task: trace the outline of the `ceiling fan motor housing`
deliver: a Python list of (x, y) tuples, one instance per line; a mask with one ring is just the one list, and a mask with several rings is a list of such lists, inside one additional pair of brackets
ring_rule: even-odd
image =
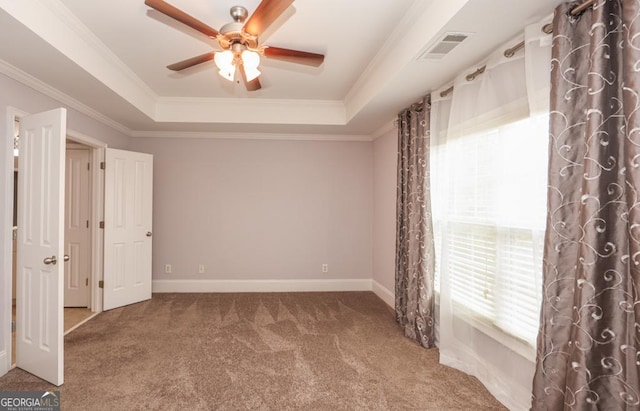
[(247, 9), (241, 6), (233, 6), (230, 10), (230, 14), (234, 21), (221, 27), (220, 32), (221, 35), (217, 37), (220, 46), (224, 49), (230, 49), (232, 45), (239, 43), (250, 49), (256, 49), (258, 46), (258, 40), (257, 36), (253, 36), (243, 30), (244, 23), (248, 15)]
[(234, 34), (235, 33), (242, 33), (243, 23), (237, 22), (231, 22), (221, 27), (220, 32), (222, 34), (226, 36), (230, 36)]
[(233, 6), (230, 10), (230, 14), (232, 18), (233, 18), (235, 22), (244, 23), (244, 22), (248, 16), (248, 12), (246, 8), (242, 6)]

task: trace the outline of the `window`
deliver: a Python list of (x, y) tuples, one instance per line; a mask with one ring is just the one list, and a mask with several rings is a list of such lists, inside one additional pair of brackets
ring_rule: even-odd
[(539, 115), (490, 129), (456, 137), (440, 145), (432, 145), (432, 197), (436, 246), (436, 287), (440, 287), (441, 275), (448, 275), (446, 285), (455, 314), (474, 323), (500, 330), (534, 347), (538, 329), (542, 270), (543, 241), (546, 216), (547, 154), (548, 148), (547, 115)]

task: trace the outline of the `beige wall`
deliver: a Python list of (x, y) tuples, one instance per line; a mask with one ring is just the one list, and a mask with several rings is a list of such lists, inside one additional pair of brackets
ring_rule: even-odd
[(372, 275), (374, 283), (374, 291), (389, 304), (393, 305), (394, 282), (395, 274), (395, 234), (396, 212), (397, 162), (397, 131), (395, 128), (373, 141), (373, 179), (374, 183), (373, 196), (373, 269)]
[[(368, 142), (334, 142), (232, 139), (150, 139), (138, 138), (132, 140), (131, 150), (154, 154), (154, 217), (153, 280), (266, 280), (370, 279), (372, 270), (372, 144)], [(172, 264), (173, 274), (164, 274), (165, 264)], [(198, 264), (205, 264), (205, 274), (198, 273)], [(321, 266), (326, 263), (330, 267), (327, 273), (322, 273)]]
[[(357, 142), (228, 139), (132, 139), (72, 109), (68, 109), (68, 128), (107, 143), (111, 147), (154, 154), (154, 232), (153, 269), (154, 279), (239, 280), (322, 280), (343, 279), (371, 280), (373, 270), (373, 143)], [(31, 113), (52, 109), (63, 104), (0, 74), (0, 105), (6, 113), (7, 105)], [(165, 263), (173, 265), (173, 274), (164, 274)], [(205, 264), (205, 274), (198, 273), (198, 264)], [(5, 116), (0, 116), (0, 126), (5, 129)], [(329, 272), (323, 273), (321, 264), (328, 264)]]

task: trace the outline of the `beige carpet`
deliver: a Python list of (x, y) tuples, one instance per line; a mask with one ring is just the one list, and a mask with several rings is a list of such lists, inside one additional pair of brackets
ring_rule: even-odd
[[(131, 410), (135, 409), (270, 410), (304, 409), (309, 410), (489, 410), (504, 409), (475, 378), (438, 364), (438, 351), (423, 349), (403, 336), (388, 306), (371, 292), (346, 293), (200, 294), (155, 294), (150, 301), (102, 313), (65, 337), (65, 384), (60, 387), (63, 410)], [(0, 390), (47, 390), (55, 388), (17, 368), (0, 379)]]

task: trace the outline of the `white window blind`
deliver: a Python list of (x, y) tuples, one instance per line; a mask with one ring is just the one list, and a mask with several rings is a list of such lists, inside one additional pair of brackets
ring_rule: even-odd
[(547, 135), (547, 115), (540, 115), (507, 124), (503, 126), (448, 140), (444, 145), (434, 146), (432, 150), (432, 196), (436, 250), (436, 287), (440, 287), (440, 276), (447, 275), (449, 291), (456, 315), (494, 327), (534, 347), (538, 328), (541, 287), (543, 240), (546, 215)]

